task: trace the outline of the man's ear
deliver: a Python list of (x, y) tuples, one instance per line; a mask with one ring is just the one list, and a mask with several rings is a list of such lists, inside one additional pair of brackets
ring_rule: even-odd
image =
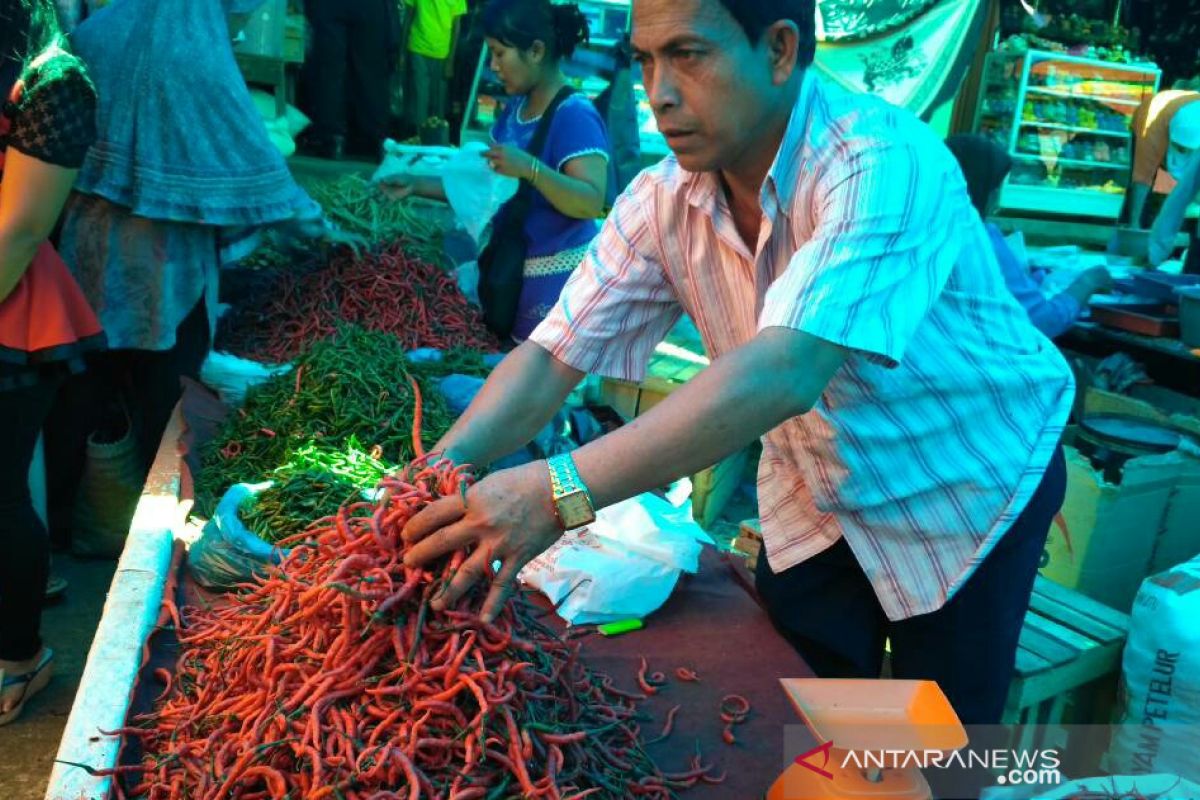
[(797, 67), (800, 42), (800, 32), (796, 23), (786, 20), (779, 20), (766, 29), (762, 35), (762, 39), (765, 46), (774, 83), (780, 85), (787, 82), (793, 75)]

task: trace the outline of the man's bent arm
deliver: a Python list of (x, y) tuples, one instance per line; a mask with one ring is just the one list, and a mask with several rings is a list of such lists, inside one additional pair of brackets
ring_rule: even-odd
[(805, 333), (781, 327), (767, 328), (745, 345), (714, 360), (713, 364), (642, 416), (610, 434), (574, 452), (576, 465), (598, 508), (646, 492), (704, 468), (741, 449), (785, 421), (810, 410), (847, 356), (848, 350)]
[(434, 448), (456, 462), (482, 467), (528, 443), (551, 420), (573, 388), (580, 382), (584, 373), (567, 365), (533, 342), (525, 342), (508, 355), (496, 368), (465, 412)]

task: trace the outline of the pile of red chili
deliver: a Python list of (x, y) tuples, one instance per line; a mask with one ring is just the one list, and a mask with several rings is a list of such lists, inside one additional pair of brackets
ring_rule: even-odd
[(412, 800), (423, 798), (669, 798), (675, 790), (721, 780), (696, 755), (687, 771), (661, 772), (643, 750), (635, 705), (644, 695), (622, 691), (583, 664), (578, 643), (567, 641), (539, 621), (539, 613), (522, 598), (510, 602), (494, 624), (484, 624), (476, 615), (485, 590), (478, 589), (451, 609), (433, 611), (429, 601), (462, 561), (461, 553), (433, 571), (405, 567), (400, 533), (406, 521), (433, 498), (464, 492), (470, 475), (446, 462), (427, 467), (419, 461), (382, 484), (391, 494), (377, 504), (353, 503), (282, 544), (292, 549), (281, 565), (218, 608), (184, 607), (176, 617), (181, 649), (172, 683), (153, 711), (117, 733), (139, 739), (144, 753), (142, 764), (120, 768), (128, 796), (201, 799)]
[(340, 321), (395, 335), (406, 349), (431, 348), (443, 349), (466, 348), (495, 352), (498, 343), (484, 326), (479, 311), (464, 298), (453, 276), (438, 266), (407, 256), (403, 245), (396, 244), (376, 253), (355, 254), (342, 248), (317, 269), (273, 272), (273, 280), (260, 282), (260, 295), (251, 303), (239, 304), (223, 319), (218, 336), (218, 349), (244, 357), (274, 363), (287, 363), (312, 342), (332, 337)]

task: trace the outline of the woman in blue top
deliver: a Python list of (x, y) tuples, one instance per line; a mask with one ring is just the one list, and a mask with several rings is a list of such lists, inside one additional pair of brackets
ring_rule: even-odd
[(1091, 295), (1112, 289), (1112, 278), (1102, 266), (1082, 272), (1063, 292), (1051, 297), (1045, 296), (1039, 283), (1008, 245), (998, 227), (986, 220), (994, 209), (1000, 187), (1012, 167), (1011, 157), (998, 145), (980, 135), (956, 135), (948, 138), (946, 144), (958, 161), (964, 175), (971, 200), (984, 221), (1006, 284), (1036, 327), (1049, 338), (1058, 337), (1070, 329), (1086, 307)]
[[(535, 190), (532, 207), (524, 226), (528, 246), (523, 285), (512, 337), (524, 341), (551, 309), (572, 271), (580, 262), (598, 230), (597, 218), (603, 215), (609, 174), (609, 145), (604, 123), (590, 100), (578, 94), (570, 95), (556, 110), (542, 151), (535, 156), (527, 151), (543, 113), (567, 82), (560, 65), (589, 35), (587, 21), (575, 4), (553, 5), (547, 0), (491, 0), (482, 12), (482, 25), (491, 57), (491, 67), (512, 99), (499, 115), (492, 130), (493, 145), (485, 155), (497, 173), (530, 182)], [(427, 197), (446, 199), (440, 179), (396, 178), (388, 180), (396, 197), (412, 193)], [(504, 224), (502, 219), (495, 219), (493, 227)]]

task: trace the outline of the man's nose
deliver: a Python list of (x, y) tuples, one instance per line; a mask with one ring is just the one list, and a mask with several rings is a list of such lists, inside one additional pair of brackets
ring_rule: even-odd
[(678, 84), (669, 70), (659, 68), (654, 71), (654, 76), (647, 87), (647, 96), (653, 110), (658, 114), (680, 106), (680, 100)]

